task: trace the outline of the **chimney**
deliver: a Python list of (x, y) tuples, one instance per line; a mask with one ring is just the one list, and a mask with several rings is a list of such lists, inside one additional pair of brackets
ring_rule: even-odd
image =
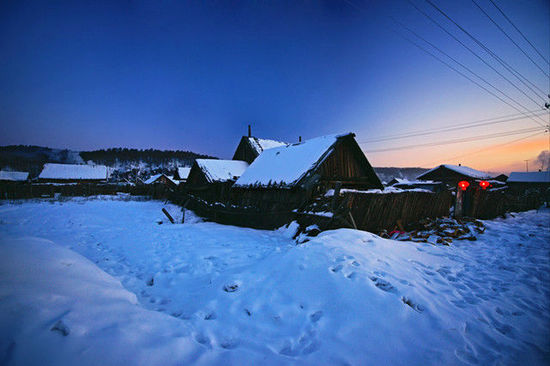
[(248, 125), (248, 137), (251, 137), (251, 125)]
[(300, 135), (299, 137), (299, 142), (303, 141), (302, 140), (302, 137)]

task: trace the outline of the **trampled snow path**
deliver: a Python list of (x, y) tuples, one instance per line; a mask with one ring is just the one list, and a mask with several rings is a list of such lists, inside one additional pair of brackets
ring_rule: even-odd
[[(344, 229), (326, 232), (298, 247), (284, 231), (262, 231), (200, 222), (189, 214), (186, 225), (156, 224), (163, 218), (161, 202), (122, 201), (107, 199), (74, 199), (63, 203), (33, 202), (0, 205), (0, 269), (0, 362), (9, 360), (14, 364), (34, 359), (28, 355), (38, 354), (36, 365), (55, 361), (67, 364), (76, 359), (85, 364), (126, 359), (128, 364), (177, 364), (192, 362), (203, 364), (406, 364), (417, 365), (464, 364), (547, 364), (550, 360), (550, 212), (519, 213), (513, 218), (487, 221), (488, 231), (475, 242), (456, 242), (450, 247), (435, 247), (428, 244), (386, 240), (368, 233)], [(71, 290), (80, 282), (84, 288), (99, 275), (101, 282), (90, 290), (98, 298)], [(71, 331), (66, 337), (51, 329), (61, 319), (69, 329), (97, 329), (89, 332)], [(48, 294), (47, 281), (54, 281), (56, 291), (67, 291), (62, 302)], [(93, 264), (57, 245), (76, 251), (113, 277), (94, 274)], [(125, 298), (125, 305), (110, 306), (104, 314), (100, 308)], [(123, 288), (115, 289), (117, 281), (137, 296), (137, 302)], [(62, 264), (59, 256), (71, 257), (71, 267)], [(39, 339), (56, 347), (46, 348), (31, 339)], [(7, 264), (15, 260), (26, 269)], [(53, 243), (23, 237), (45, 238)], [(176, 217), (177, 207), (167, 206)], [(83, 274), (82, 278), (74, 278), (74, 272)]]

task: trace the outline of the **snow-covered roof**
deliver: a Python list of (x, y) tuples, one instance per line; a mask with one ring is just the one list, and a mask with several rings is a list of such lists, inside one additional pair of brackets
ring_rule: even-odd
[(240, 177), (249, 165), (245, 161), (231, 160), (205, 159), (195, 159), (198, 166), (203, 172), (206, 178), (210, 182), (223, 182), (235, 179), (236, 177)]
[(191, 169), (190, 167), (178, 167), (178, 170), (177, 168), (179, 178), (183, 180), (183, 179), (187, 179)]
[(263, 151), (237, 181), (234, 186), (240, 187), (253, 186), (267, 186), (271, 185), (292, 186), (295, 184), (312, 169), (322, 162), (322, 158), (327, 156), (330, 149), (336, 142), (338, 138), (349, 134), (341, 134), (324, 136), (298, 143), (273, 148)]
[(507, 181), (508, 182), (534, 183), (550, 183), (550, 171), (544, 171), (540, 172), (511, 172), (510, 176)]
[(103, 165), (88, 165), (68, 164), (46, 163), (38, 178), (43, 179), (75, 180), (106, 180), (108, 177), (108, 168)]
[(253, 137), (248, 137), (248, 140), (252, 148), (259, 154), (263, 152), (265, 150), (277, 147), (286, 146), (288, 145), (288, 143), (277, 141), (276, 140), (264, 139)]
[(490, 174), (465, 166), (454, 165), (448, 164), (443, 164), (438, 166), (423, 173), (416, 178), (419, 179), (428, 174), (440, 168), (446, 168), (450, 170), (454, 171), (460, 174), (473, 178), (482, 179), (491, 178)]
[(173, 177), (169, 176), (166, 175), (161, 173), (162, 174), (157, 174), (152, 176), (143, 183), (146, 184), (152, 184), (156, 182), (161, 176), (164, 176), (171, 181), (176, 184), (177, 184)]
[(28, 179), (29, 174), (28, 172), (10, 171), (0, 171), (0, 181), (24, 181)]

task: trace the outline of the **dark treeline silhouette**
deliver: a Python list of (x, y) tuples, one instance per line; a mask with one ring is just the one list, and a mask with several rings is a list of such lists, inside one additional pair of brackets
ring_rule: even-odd
[(139, 171), (144, 176), (153, 172), (167, 172), (177, 166), (191, 166), (194, 160), (198, 158), (213, 158), (207, 155), (199, 154), (188, 151), (173, 150), (140, 149), (114, 148), (79, 152), (66, 149), (54, 149), (46, 147), (27, 145), (11, 145), (9, 146), (0, 146), (0, 169), (16, 170), (29, 172), (32, 178), (37, 177), (45, 163), (81, 164), (90, 163), (106, 165), (112, 167), (116, 166), (121, 171), (113, 172), (115, 176), (124, 174), (124, 170), (133, 171), (135, 165), (144, 165), (149, 167)]
[(80, 155), (84, 161), (92, 161), (97, 164), (112, 166), (116, 164), (127, 162), (143, 162), (152, 165), (162, 165), (167, 164), (173, 161), (177, 161), (181, 164), (187, 165), (191, 165), (196, 158), (213, 158), (207, 155), (198, 154), (189, 151), (173, 150), (139, 149), (117, 148), (111, 148), (85, 152), (80, 152)]

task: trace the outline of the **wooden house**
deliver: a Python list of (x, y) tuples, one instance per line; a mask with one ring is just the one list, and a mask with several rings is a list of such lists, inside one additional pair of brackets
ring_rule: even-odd
[(239, 160), (244, 161), (250, 164), (265, 150), (276, 147), (286, 146), (289, 144), (282, 142), (273, 140), (265, 139), (261, 139), (256, 137), (250, 136), (243, 136), (240, 141), (234, 154), (232, 160)]
[(314, 195), (323, 194), (329, 189), (338, 186), (343, 188), (366, 189), (383, 189), (381, 182), (356, 141), (352, 133), (346, 134), (325, 136), (298, 143), (273, 148), (263, 151), (235, 183), (232, 188), (231, 199), (232, 203), (241, 206), (253, 206), (263, 210), (276, 211), (280, 209), (296, 208), (308, 202)]
[(143, 182), (146, 185), (163, 185), (168, 187), (169, 188), (174, 189), (177, 187), (178, 183), (171, 177), (164, 174), (157, 174), (150, 177), (150, 178)]
[(540, 192), (546, 193), (546, 191), (550, 189), (550, 171), (540, 171), (536, 172), (511, 172), (510, 176), (507, 181), (508, 186), (512, 189), (519, 192), (530, 190), (536, 190)]
[(45, 183), (95, 183), (106, 182), (109, 177), (109, 171), (107, 167), (103, 165), (58, 164), (54, 163), (46, 163), (38, 177), (38, 182)]
[(424, 181), (442, 182), (453, 188), (457, 186), (458, 182), (465, 180), (470, 182), (470, 185), (477, 180), (491, 179), (491, 177), (488, 173), (482, 172), (466, 166), (458, 165), (443, 164), (427, 171), (416, 178), (417, 180)]
[(227, 196), (230, 187), (241, 175), (248, 167), (250, 165), (244, 161), (232, 160), (204, 159), (196, 159), (189, 173), (186, 184), (185, 190), (194, 196), (210, 202), (217, 202)]

